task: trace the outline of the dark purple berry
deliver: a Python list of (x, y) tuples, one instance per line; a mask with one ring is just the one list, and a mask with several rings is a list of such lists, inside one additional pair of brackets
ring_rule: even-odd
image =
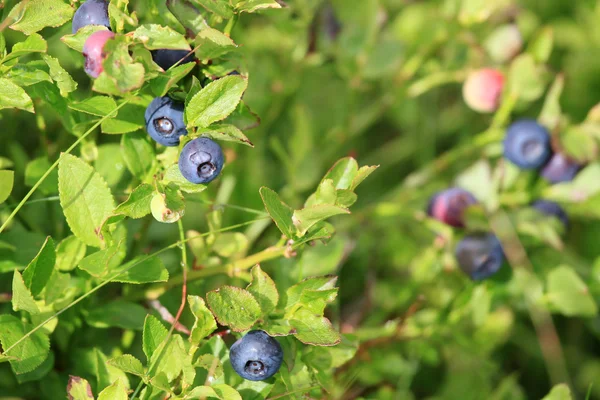
[(548, 181), (553, 184), (572, 181), (582, 167), (580, 165), (569, 159), (564, 155), (560, 153), (555, 153), (541, 171), (541, 175)]
[(72, 24), (72, 33), (74, 34), (82, 27), (90, 25), (100, 25), (105, 26), (110, 30), (110, 23), (108, 13), (108, 3), (103, 0), (88, 0), (78, 8), (73, 17)]
[(434, 195), (430, 200), (427, 211), (428, 215), (451, 226), (458, 227), (464, 227), (464, 213), (466, 208), (478, 202), (470, 192), (460, 188), (450, 188)]
[(220, 146), (215, 142), (208, 138), (201, 137), (192, 140), (186, 144), (181, 152), (178, 163), (180, 171), (185, 178), (192, 183), (201, 184), (208, 183), (215, 179), (221, 172), (224, 162), (224, 156)]
[(183, 116), (184, 112), (184, 104), (166, 96), (153, 99), (146, 109), (145, 114), (146, 129), (150, 136), (157, 142), (165, 146), (178, 146), (180, 141), (180, 136), (184, 136), (188, 133), (185, 125)]
[(283, 359), (283, 351), (279, 343), (265, 332), (261, 330), (254, 330), (249, 332), (231, 346), (229, 356), (232, 367), (242, 378), (253, 381), (259, 381), (267, 379), (274, 375), (280, 369)]
[(556, 217), (566, 228), (569, 222), (567, 214), (561, 206), (554, 202), (546, 200), (536, 200), (532, 205), (532, 207), (541, 213), (547, 216)]
[(501, 243), (495, 235), (491, 233), (475, 233), (464, 237), (458, 244), (455, 253), (460, 269), (474, 280), (483, 280), (493, 275), (499, 270), (503, 263), (505, 258)]
[(504, 141), (504, 156), (517, 166), (523, 169), (537, 169), (544, 165), (551, 155), (550, 135), (544, 127), (533, 120), (520, 120), (509, 126)]

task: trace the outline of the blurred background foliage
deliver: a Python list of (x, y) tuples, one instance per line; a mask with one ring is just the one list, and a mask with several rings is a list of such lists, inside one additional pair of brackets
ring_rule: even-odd
[[(291, 259), (272, 260), (261, 265), (283, 289), (305, 276), (339, 274), (340, 294), (328, 317), (347, 337), (337, 353), (308, 347), (302, 351), (302, 360), (324, 371), (316, 379), (330, 390), (332, 398), (415, 399), (534, 399), (544, 397), (555, 383), (565, 382), (573, 389), (575, 398), (600, 398), (600, 320), (596, 305), (600, 297), (600, 199), (596, 158), (598, 136), (575, 138), (572, 153), (584, 152), (588, 160), (584, 198), (576, 197), (572, 186), (556, 191), (530, 173), (517, 174), (501, 157), (501, 136), (495, 133), (516, 117), (539, 117), (556, 76), (565, 77), (562, 94), (553, 98), (559, 106), (556, 116), (562, 121), (552, 133), (560, 138), (563, 129), (582, 123), (600, 98), (600, 2), (593, 0), (424, 0), (287, 0), (287, 8), (241, 17), (231, 36), (243, 49), (250, 84), (244, 100), (261, 119), (260, 126), (246, 133), (256, 147), (226, 146), (227, 164), (221, 179), (202, 194), (190, 196), (183, 225), (197, 231), (236, 224), (254, 218), (241, 208), (213, 206), (212, 202), (262, 210), (259, 188), (265, 185), (279, 192), (286, 202), (297, 209), (314, 189), (325, 172), (340, 157), (351, 155), (361, 164), (382, 166), (358, 189), (359, 199), (352, 216), (333, 219), (338, 235), (326, 246), (314, 246)], [(511, 243), (522, 243), (528, 256), (487, 282), (473, 283), (458, 270), (452, 255), (456, 239), (462, 234), (426, 218), (424, 211), (431, 194), (458, 182), (475, 192), (485, 205), (485, 212), (475, 210), (470, 226), (490, 225)], [(12, 161), (17, 175), (12, 201), (22, 197), (61, 151), (76, 139), (66, 131), (56, 110), (41, 106), (36, 115), (10, 110), (0, 112), (2, 127), (0, 155)], [(533, 55), (536, 61), (534, 94), (507, 107), (512, 116), (479, 114), (467, 108), (462, 97), (462, 83), (470, 70), (493, 66), (509, 73), (513, 57), (502, 59), (502, 45), (489, 38), (506, 24), (515, 24), (523, 39), (522, 51)], [(82, 146), (81, 156), (94, 164), (116, 194), (126, 192), (131, 179), (118, 150), (119, 137), (98, 134)], [(21, 240), (41, 242), (48, 231), (57, 241), (69, 234), (57, 201), (27, 204), (18, 222), (30, 232), (10, 231)], [(106, 354), (127, 341), (118, 329), (104, 330), (84, 326), (71, 310), (60, 325), (66, 341), (61, 346), (100, 346)], [(177, 241), (176, 227), (149, 220), (129, 221), (128, 243), (132, 251), (147, 252)], [(579, 275), (594, 303), (592, 310), (564, 307), (569, 300), (551, 292), (550, 277), (562, 265)], [(50, 55), (57, 57), (80, 85), (75, 95), (86, 96), (90, 84), (82, 69), (83, 60), (59, 41), (71, 27), (45, 30)], [(571, 225), (562, 239), (558, 225), (527, 213), (527, 203), (543, 194), (561, 201), (571, 216)], [(276, 227), (259, 221), (245, 230), (234, 258), (272, 245), (280, 237)], [(163, 25), (172, 22), (162, 0), (131, 2), (141, 21), (148, 17)], [(193, 282), (187, 291), (201, 295), (229, 280), (219, 277)], [(56, 359), (58, 369), (72, 362), (91, 369), (90, 353), (73, 354), (74, 361)], [(0, 364), (0, 388), (18, 387), (6, 364)], [(175, 289), (161, 297), (164, 305), (176, 311), (181, 293)], [(179, 265), (177, 249), (162, 256), (169, 269), (176, 272)], [(40, 199), (57, 194), (51, 181), (33, 197)], [(7, 43), (23, 40), (22, 34), (6, 30)], [(511, 183), (500, 187), (496, 178), (499, 173), (511, 176)], [(0, 279), (1, 292), (10, 291), (9, 273)], [(294, 381), (298, 386), (310, 378), (296, 370)], [(349, 357), (343, 351), (359, 343), (357, 355)], [(149, 223), (147, 237), (133, 235)], [(191, 316), (184, 314), (183, 324), (191, 322)], [(561, 343), (554, 341), (554, 325)], [(21, 256), (28, 262), (35, 253)], [(140, 348), (136, 341), (126, 347)]]

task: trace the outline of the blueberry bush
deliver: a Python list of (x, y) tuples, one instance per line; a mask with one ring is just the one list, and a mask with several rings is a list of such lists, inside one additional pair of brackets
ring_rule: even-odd
[(600, 161), (600, 5), (599, 1), (475, 0), (3, 0), (0, 7), (0, 399), (148, 400), (181, 399), (261, 400), (290, 399), (600, 399)]

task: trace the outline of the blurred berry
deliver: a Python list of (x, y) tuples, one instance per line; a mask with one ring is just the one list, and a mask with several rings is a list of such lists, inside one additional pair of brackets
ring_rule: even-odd
[(554, 202), (546, 200), (536, 200), (532, 205), (533, 208), (537, 210), (541, 213), (547, 216), (555, 217), (560, 220), (563, 225), (567, 227), (569, 222), (567, 214), (561, 206)]
[(499, 106), (504, 85), (504, 74), (498, 70), (485, 68), (475, 71), (469, 74), (463, 86), (463, 96), (466, 103), (473, 110), (483, 113), (489, 113), (495, 111)]
[(458, 227), (464, 227), (464, 222), (463, 218), (465, 209), (478, 202), (470, 192), (460, 188), (449, 188), (432, 196), (427, 209), (428, 215), (451, 226)]
[(88, 0), (78, 8), (73, 17), (72, 24), (72, 33), (74, 34), (82, 27), (90, 25), (100, 25), (105, 26), (110, 30), (110, 25), (108, 13), (108, 3), (103, 0)]
[(514, 123), (508, 127), (506, 136), (504, 140), (504, 156), (514, 164), (523, 169), (537, 169), (544, 165), (551, 155), (550, 136), (548, 132), (544, 127), (533, 120), (521, 120)]
[(93, 78), (97, 78), (103, 70), (103, 66), (102, 63), (106, 56), (103, 49), (107, 41), (115, 36), (113, 32), (104, 30), (92, 33), (85, 42), (83, 49), (83, 54), (85, 58), (84, 69), (89, 76)]
[(559, 153), (555, 153), (541, 171), (541, 175), (552, 184), (572, 181), (582, 167), (580, 165), (569, 159), (563, 154)]
[(455, 253), (460, 269), (474, 280), (483, 280), (495, 274), (500, 268), (504, 261), (504, 254), (501, 243), (493, 233), (475, 233), (464, 237), (458, 244)]

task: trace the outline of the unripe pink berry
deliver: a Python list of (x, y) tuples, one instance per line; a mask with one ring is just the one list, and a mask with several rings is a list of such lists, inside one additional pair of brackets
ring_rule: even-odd
[(463, 86), (463, 96), (466, 103), (473, 110), (483, 113), (489, 113), (494, 111), (499, 107), (505, 79), (503, 73), (495, 69), (485, 68), (470, 73)]
[(98, 31), (91, 34), (86, 41), (83, 48), (83, 53), (85, 60), (84, 68), (86, 73), (93, 78), (97, 78), (103, 70), (102, 63), (105, 57), (103, 49), (107, 41), (115, 36), (113, 32), (106, 30)]

